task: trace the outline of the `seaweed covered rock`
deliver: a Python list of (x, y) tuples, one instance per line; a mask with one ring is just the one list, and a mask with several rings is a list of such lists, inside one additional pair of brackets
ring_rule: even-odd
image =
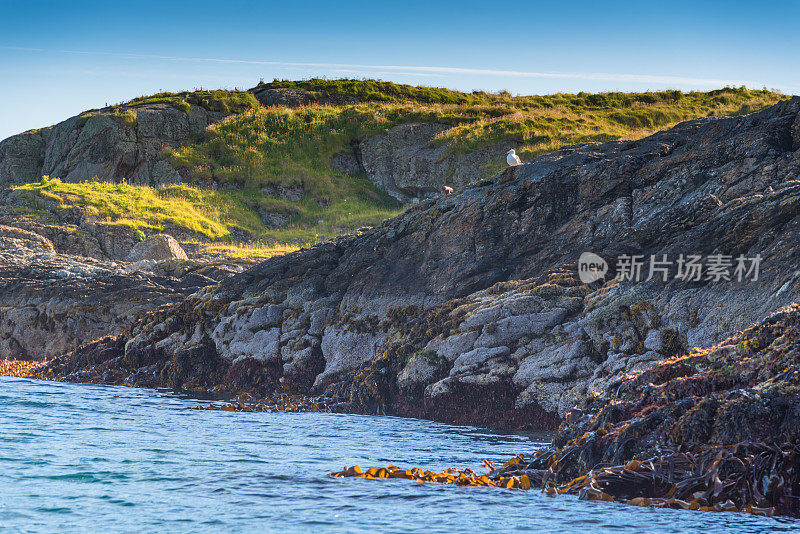
[(572, 493), (587, 499), (616, 500), (642, 506), (656, 506), (713, 511), (738, 511), (769, 515), (778, 514), (800, 516), (800, 353), (800, 305), (794, 304), (775, 313), (762, 322), (708, 349), (698, 350), (657, 363), (646, 370), (612, 383), (604, 394), (594, 401), (594, 414), (569, 418), (559, 429), (553, 446), (505, 467), (496, 475), (506, 477), (523, 473), (553, 493)]
[[(586, 467), (593, 462), (637, 460), (665, 449), (697, 448), (707, 445), (728, 445), (740, 442), (798, 442), (800, 434), (800, 304), (794, 304), (780, 310), (758, 324), (708, 349), (700, 349), (656, 363), (647, 370), (611, 383), (603, 395), (596, 400), (596, 414), (578, 423), (561, 427), (555, 444), (565, 446), (582, 444), (583, 449), (597, 451), (599, 455), (584, 454)], [(580, 441), (591, 432), (591, 447)]]

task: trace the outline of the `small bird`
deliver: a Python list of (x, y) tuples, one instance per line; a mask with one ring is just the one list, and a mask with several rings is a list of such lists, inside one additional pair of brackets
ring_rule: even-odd
[(443, 195), (448, 195), (453, 193), (453, 188), (448, 186), (443, 186)]
[(510, 149), (507, 153), (507, 159), (506, 159), (509, 166), (514, 166), (521, 165), (522, 163), (520, 159), (516, 154), (514, 149)]

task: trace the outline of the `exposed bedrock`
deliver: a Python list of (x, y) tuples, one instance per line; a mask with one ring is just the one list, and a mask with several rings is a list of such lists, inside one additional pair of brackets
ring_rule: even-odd
[[(574, 406), (583, 406), (625, 374), (640, 371), (695, 346), (709, 347), (797, 299), (800, 288), (800, 139), (797, 132), (800, 97), (749, 116), (692, 120), (639, 141), (624, 141), (563, 149), (466, 188), (462, 193), (424, 202), (375, 228), (268, 261), (198, 292), (176, 306), (150, 313), (118, 337), (91, 345), (53, 362), (54, 371), (75, 380), (97, 379), (146, 385), (263, 390), (277, 387), (342, 396), (355, 411), (391, 413), (509, 428), (552, 428)], [(615, 260), (622, 254), (669, 256), (720, 254), (762, 258), (758, 279), (681, 281), (674, 278), (637, 282), (614, 280)], [(588, 285), (578, 281), (575, 263), (583, 251), (592, 251), (612, 262), (607, 278)]]
[(147, 312), (161, 306), (180, 302), (199, 288), (212, 284), (237, 271), (236, 267), (218, 263), (174, 259), (163, 261), (145, 260), (134, 263), (123, 263), (57, 253), (52, 242), (40, 234), (17, 228), (0, 225), (0, 357), (4, 359), (40, 360), (72, 350), (82, 344), (107, 335), (124, 332)]
[[(53, 126), (27, 132), (0, 141), (0, 185), (37, 181), (45, 175), (68, 182), (80, 182), (94, 179), (110, 182), (125, 180), (130, 183), (156, 186), (178, 183), (184, 179), (172, 164), (166, 149), (192, 144), (203, 138), (207, 127), (227, 116), (221, 112), (209, 110), (199, 105), (190, 105), (187, 112), (165, 103), (129, 107), (123, 106), (115, 113), (106, 109), (75, 116)], [(353, 149), (337, 154), (330, 163), (333, 171), (345, 173), (365, 173), (371, 181), (400, 201), (415, 201), (440, 194), (444, 185), (463, 187), (484, 177), (486, 165), (501, 161), (507, 149), (517, 145), (508, 141), (464, 154), (453, 153), (448, 143), (432, 146), (432, 141), (449, 126), (433, 123), (410, 123), (393, 127), (386, 133), (352, 141)], [(312, 100), (307, 92), (288, 89), (259, 89), (254, 95), (265, 106), (296, 106), (333, 102)], [(266, 186), (262, 193), (295, 202), (302, 196), (302, 191), (279, 191)], [(264, 214), (270, 227), (284, 227), (288, 222), (273, 214)], [(340, 105), (355, 103), (346, 97), (333, 99)]]
[(124, 121), (107, 112), (103, 111), (75, 116), (53, 126), (17, 135), (0, 142), (0, 185), (35, 181), (46, 175), (68, 182), (80, 182), (93, 179), (115, 182), (125, 179), (131, 183), (153, 185), (176, 183), (181, 181), (181, 177), (164, 155), (165, 149), (189, 143), (203, 135), (207, 126), (223, 118), (223, 114), (193, 104), (187, 113), (167, 104), (152, 104), (125, 109), (129, 115)]
[(418, 200), (439, 195), (445, 185), (461, 188), (478, 181), (486, 175), (484, 165), (501, 160), (508, 149), (515, 147), (516, 143), (506, 142), (474, 151), (467, 154), (453, 154), (448, 143), (431, 146), (437, 135), (447, 130), (450, 126), (434, 123), (410, 123), (393, 127), (387, 133), (367, 138), (358, 145), (361, 166), (371, 181), (400, 201)]

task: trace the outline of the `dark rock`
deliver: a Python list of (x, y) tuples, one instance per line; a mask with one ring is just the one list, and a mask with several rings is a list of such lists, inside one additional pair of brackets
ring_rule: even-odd
[(305, 194), (305, 189), (301, 180), (300, 183), (280, 184), (269, 184), (261, 188), (261, 193), (267, 197), (271, 197), (290, 202), (296, 202), (302, 199)]
[(43, 152), (44, 148), (46, 131), (39, 130), (25, 133), (8, 138), (0, 143), (0, 185), (8, 183), (22, 183), (39, 180), (42, 176)]
[(276, 106), (293, 108), (315, 104), (332, 104), (337, 105), (354, 104), (360, 102), (357, 98), (345, 95), (340, 95), (314, 92), (293, 88), (274, 88), (263, 84), (249, 90), (261, 104), (267, 107), (272, 107)]
[(484, 178), (486, 172), (483, 168), (488, 162), (501, 160), (507, 150), (515, 144), (503, 143), (463, 155), (453, 155), (448, 144), (434, 146), (430, 145), (437, 135), (447, 130), (450, 126), (433, 123), (411, 123), (396, 126), (383, 135), (374, 136), (364, 140), (359, 144), (360, 162), (371, 181), (400, 201), (418, 200), (438, 196), (446, 184), (460, 188)]
[(336, 154), (332, 159), (331, 168), (335, 171), (344, 174), (356, 174), (363, 171), (363, 170), (356, 155), (352, 152), (344, 152)]
[(284, 212), (270, 211), (262, 209), (259, 211), (262, 221), (267, 228), (278, 229), (286, 228), (291, 220), (291, 214)]
[[(122, 264), (86, 257), (58, 254), (50, 241), (39, 234), (17, 228), (0, 226), (0, 353), (4, 358), (31, 360), (43, 359), (72, 350), (82, 344), (106, 335), (116, 335), (127, 329), (148, 311), (163, 305), (178, 303), (202, 287), (213, 284), (237, 271), (235, 267), (222, 264), (184, 260), (180, 270), (166, 268), (166, 261), (149, 270), (125, 270)], [(103, 358), (98, 361), (96, 352), (71, 364), (72, 369), (104, 362), (111, 356), (110, 348), (102, 344)], [(119, 373), (109, 369), (111, 380), (117, 380)]]

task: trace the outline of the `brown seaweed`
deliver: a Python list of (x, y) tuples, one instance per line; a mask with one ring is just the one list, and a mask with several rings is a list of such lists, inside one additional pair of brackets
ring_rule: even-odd
[(632, 460), (623, 465), (600, 466), (581, 476), (570, 478), (571, 464), (568, 457), (578, 449), (566, 452), (552, 448), (544, 449), (529, 457), (518, 455), (496, 470), (491, 462), (483, 461), (489, 473), (480, 475), (469, 469), (448, 469), (441, 473), (414, 468), (402, 469), (391, 465), (386, 468), (371, 468), (365, 471), (356, 466), (330, 474), (337, 477), (357, 477), (370, 479), (391, 478), (405, 478), (422, 482), (517, 489), (536, 487), (549, 494), (572, 494), (586, 500), (615, 501), (633, 505), (708, 511), (735, 511), (767, 516), (780, 515), (800, 516), (800, 447), (792, 444), (741, 443), (731, 446), (710, 446), (696, 452), (669, 452), (644, 461)]

